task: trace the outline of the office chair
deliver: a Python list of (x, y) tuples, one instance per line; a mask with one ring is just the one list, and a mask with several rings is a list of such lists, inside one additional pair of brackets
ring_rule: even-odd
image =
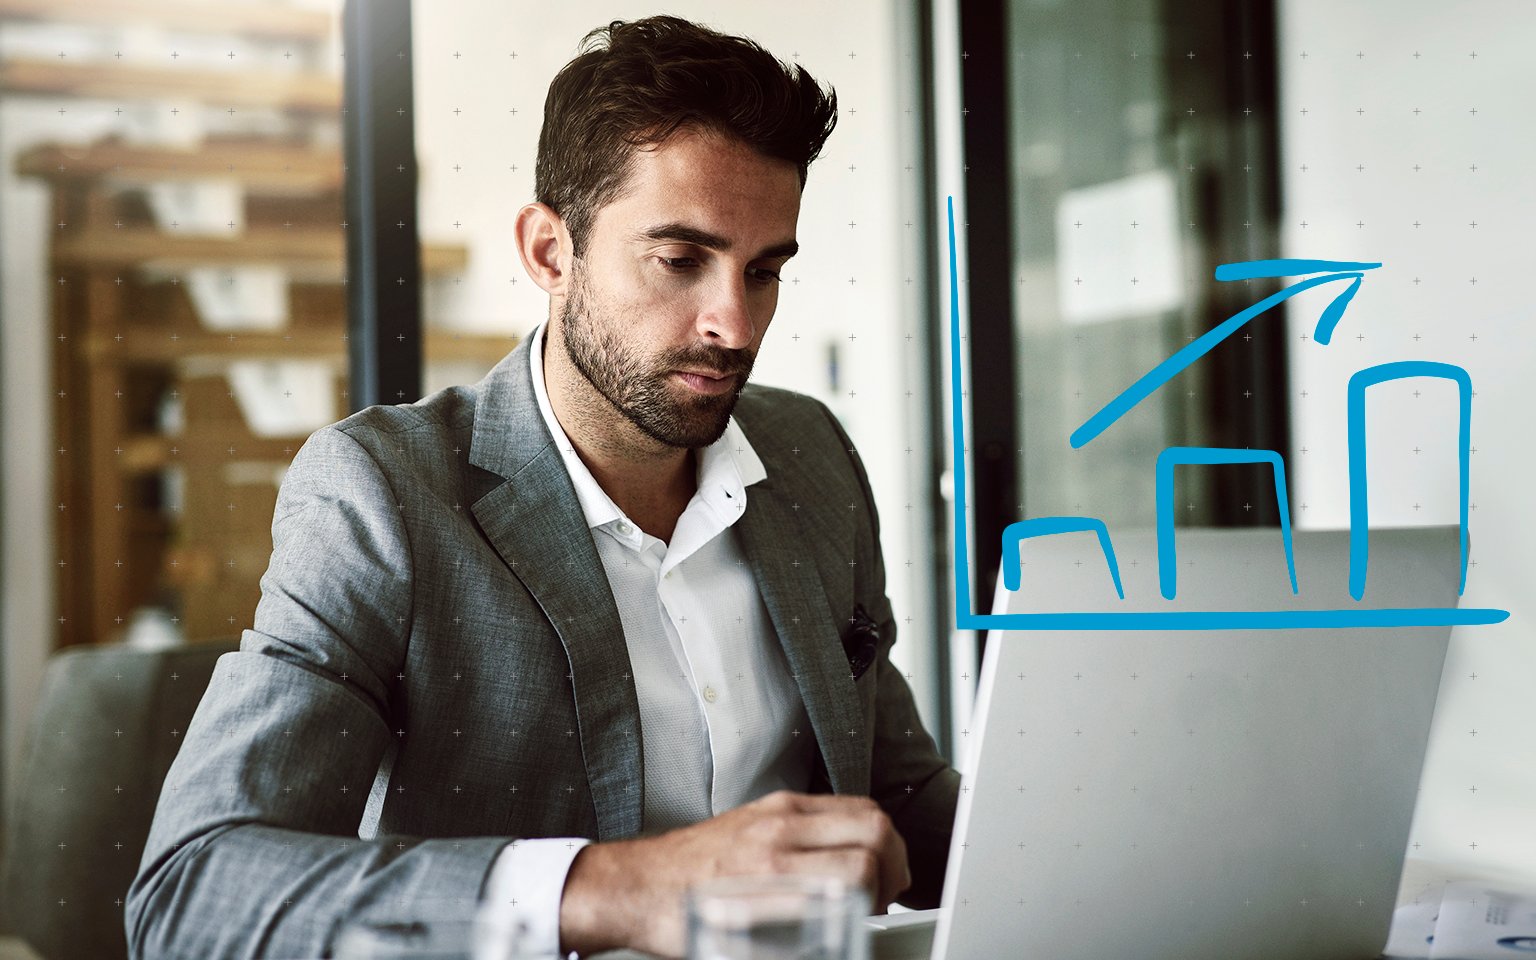
[(162, 783), (219, 656), (239, 647), (233, 640), (153, 651), (114, 647), (76, 647), (58, 653), (49, 660), (36, 713), (30, 725), (20, 784), (15, 785), (0, 869), (0, 930), (23, 939), (46, 960), (90, 957), (108, 960), (127, 957), (122, 905), (139, 863)]

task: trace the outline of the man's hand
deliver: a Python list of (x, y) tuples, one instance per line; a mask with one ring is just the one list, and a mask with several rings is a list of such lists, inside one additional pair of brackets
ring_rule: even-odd
[(803, 794), (779, 791), (703, 822), (653, 837), (589, 845), (578, 853), (567, 876), (560, 909), (561, 949), (585, 954), (623, 946), (669, 956), (680, 956), (684, 948), (683, 894), (690, 885), (720, 876), (813, 873), (837, 876), (868, 889), (876, 912), (883, 912), (911, 883), (905, 844), (884, 812), (868, 797)]

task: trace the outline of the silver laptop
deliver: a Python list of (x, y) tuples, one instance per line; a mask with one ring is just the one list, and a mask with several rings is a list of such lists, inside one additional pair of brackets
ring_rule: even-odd
[[(996, 957), (1323, 960), (1377, 957), (1386, 941), (1449, 633), (1449, 626), (1338, 629), (1025, 631), (990, 634), (974, 719), (963, 731), (960, 764), (964, 777), (932, 960)], [(1459, 533), (1455, 527), (1371, 531), (1369, 584), (1362, 603), (1349, 597), (1347, 532), (1295, 533), (1296, 595), (1278, 529), (1184, 530), (1178, 532), (1176, 600), (1164, 600), (1154, 532), (1116, 532), (1114, 547), (1126, 599), (1120, 600), (1095, 536), (1067, 534), (1023, 542), (1020, 590), (999, 592), (995, 613), (1110, 611), (1134, 612), (1456, 607), (1460, 570)], [(915, 917), (895, 918), (875, 938), (876, 956), (911, 955)]]

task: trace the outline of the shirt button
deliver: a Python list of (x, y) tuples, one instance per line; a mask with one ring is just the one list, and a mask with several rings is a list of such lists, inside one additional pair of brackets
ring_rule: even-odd
[(706, 686), (703, 691), (703, 696), (706, 701), (712, 703), (716, 701), (718, 696), (716, 690), (711, 686)]
[(632, 532), (632, 528), (628, 523), (620, 522), (617, 527), (618, 531), (623, 535), (627, 535)]

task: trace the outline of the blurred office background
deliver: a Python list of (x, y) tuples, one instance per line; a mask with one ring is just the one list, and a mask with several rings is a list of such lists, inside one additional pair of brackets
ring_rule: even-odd
[[(1464, 604), (1509, 608), (1509, 622), (1454, 635), (1414, 827), (1417, 857), (1512, 871), (1536, 860), (1526, 695), (1536, 664), (1525, 581), (1536, 518), (1525, 498), (1523, 371), (1536, 357), (1516, 261), (1536, 209), (1536, 120), (1522, 102), (1536, 75), (1521, 42), (1536, 34), (1536, 10), (1520, 2), (1241, 0), (1185, 5), (1162, 0), (792, 0), (767, 7), (688, 0), (665, 10), (750, 37), (837, 88), (841, 121), (806, 184), (799, 239), (756, 377), (827, 401), (859, 447), (877, 495), (888, 580), (902, 635), (894, 653), (943, 747), (959, 751), (985, 637), (952, 629), (945, 197), (955, 197), (963, 313), (975, 610), (991, 605), (1001, 528), (1026, 516), (1092, 513), (1119, 527), (1153, 523), (1150, 461), (1170, 443), (1284, 450), (1295, 523), (1318, 528), (1348, 525), (1343, 386), (1354, 369), (1394, 359), (1437, 359), (1466, 366), (1475, 381), (1471, 572)], [(222, 650), (252, 622), (281, 472), (307, 434), (371, 398), (396, 402), (477, 378), (546, 316), (547, 298), (522, 272), (508, 227), (532, 193), (535, 150), (547, 84), (592, 27), (659, 12), (641, 2), (501, 3), (477, 0), (368, 5), (370, 24), (345, 26), (341, 2), (0, 0), (0, 439), (3, 816), (14, 866), (19, 815), (75, 795), (34, 773), (143, 750), (145, 779), (173, 753), (179, 725), (147, 712), (136, 730), (107, 709), (45, 713), (46, 698), (95, 697), (125, 669), (43, 676), (59, 652)], [(1144, 370), (1272, 288), (1214, 283), (1215, 263), (1280, 256), (1380, 261), (1327, 349), (1306, 339), (1325, 300), (1303, 296), (1224, 344), (1087, 448), (1072, 451), (1065, 435)], [(1371, 416), (1372, 523), (1456, 522), (1455, 408), (1448, 388), (1386, 385)], [(1180, 476), (1181, 524), (1268, 525), (1278, 521), (1272, 489), (1257, 468), (1225, 467)], [(60, 866), (47, 882), (68, 887), (73, 863), (131, 870), (139, 853), (81, 837), (48, 841)], [(89, 886), (46, 898), (66, 925), (117, 908)], [(406, 99), (353, 115), (345, 94), (349, 54), (355, 73)], [(348, 325), (348, 293), (374, 296), (401, 339)], [(381, 272), (393, 236), (415, 237), (420, 255), (394, 279)], [(369, 184), (343, 154), (349, 136), (379, 151)], [(378, 238), (354, 236), (347, 191), (379, 219)], [(106, 810), (116, 792), (79, 800)], [(145, 683), (159, 697), (181, 681)]]

